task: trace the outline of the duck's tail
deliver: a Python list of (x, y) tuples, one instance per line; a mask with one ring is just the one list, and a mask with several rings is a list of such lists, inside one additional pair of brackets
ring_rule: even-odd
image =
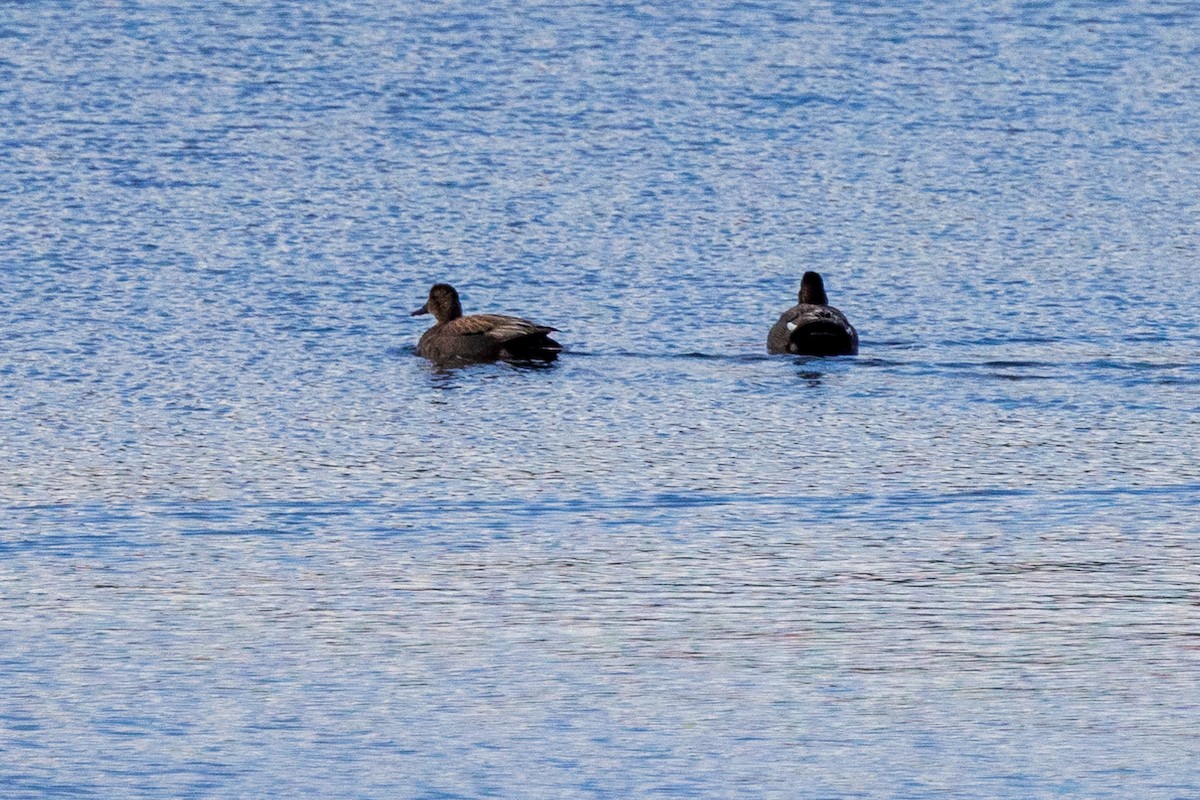
[(854, 354), (858, 351), (857, 337), (852, 329), (838, 321), (818, 318), (806, 320), (800, 319), (788, 324), (789, 334), (789, 351), (794, 354), (820, 356)]
[(558, 342), (548, 336), (549, 332), (556, 329), (550, 328), (546, 329), (505, 342), (504, 348), (510, 358), (516, 360), (532, 360), (553, 361), (564, 348)]

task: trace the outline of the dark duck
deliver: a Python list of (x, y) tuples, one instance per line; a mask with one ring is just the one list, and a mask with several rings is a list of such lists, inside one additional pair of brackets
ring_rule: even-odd
[(497, 314), (476, 314), (464, 316), (457, 291), (450, 284), (439, 283), (432, 286), (426, 303), (411, 315), (433, 314), (437, 322), (422, 335), (417, 346), (417, 353), (440, 365), (501, 360), (530, 360), (553, 361), (562, 350), (561, 345), (547, 335), (557, 329), (516, 317)]
[(783, 313), (769, 332), (767, 346), (769, 353), (823, 356), (856, 354), (858, 350), (858, 333), (840, 310), (828, 304), (828, 299), (821, 276), (817, 272), (808, 271), (803, 275), (797, 304)]

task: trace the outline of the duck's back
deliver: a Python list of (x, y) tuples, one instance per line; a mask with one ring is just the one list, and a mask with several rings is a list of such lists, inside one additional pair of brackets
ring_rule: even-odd
[(476, 314), (457, 318), (430, 328), (420, 338), (417, 349), (418, 354), (438, 363), (461, 361), (486, 361), (500, 359), (554, 359), (562, 347), (547, 335), (556, 328), (537, 324), (525, 319), (500, 314)]
[(800, 303), (784, 312), (769, 332), (767, 346), (770, 354), (828, 355), (852, 355), (858, 352), (858, 333), (840, 310), (832, 306), (820, 304)]

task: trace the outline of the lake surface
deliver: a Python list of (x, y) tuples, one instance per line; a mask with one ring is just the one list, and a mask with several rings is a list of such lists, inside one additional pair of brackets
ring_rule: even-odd
[[(1200, 8), (1192, 2), (818, 3), (271, 3), (7, 2), (0, 11), (0, 741), (0, 797), (661, 798), (1198, 798), (1200, 785)], [(412, 351), (429, 318), (409, 316), (437, 280), (456, 284), (467, 310), (517, 313), (558, 327), (567, 352), (555, 365), (434, 369)], [(803, 270), (816, 269), (862, 336), (860, 356), (823, 359), (766, 356), (766, 330), (794, 299)]]

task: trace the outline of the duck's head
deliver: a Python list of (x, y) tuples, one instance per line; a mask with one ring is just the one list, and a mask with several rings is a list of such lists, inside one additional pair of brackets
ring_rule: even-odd
[(438, 323), (444, 323), (458, 318), (463, 315), (458, 293), (451, 285), (444, 283), (438, 283), (431, 287), (427, 302), (420, 308), (412, 312), (412, 316), (431, 314), (437, 319)]
[(828, 305), (828, 299), (821, 276), (813, 271), (807, 271), (803, 275), (798, 297), (801, 304)]

